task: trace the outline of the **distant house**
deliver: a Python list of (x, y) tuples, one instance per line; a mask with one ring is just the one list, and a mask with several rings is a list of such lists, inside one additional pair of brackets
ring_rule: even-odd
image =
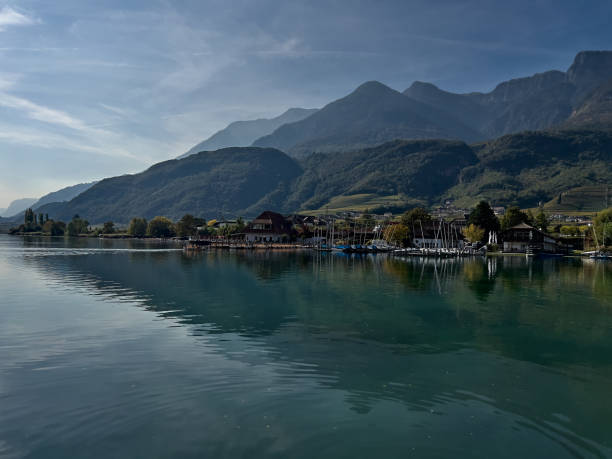
[(502, 236), (503, 240), (503, 251), (513, 253), (526, 253), (528, 248), (537, 251), (549, 253), (556, 253), (560, 251), (560, 247), (555, 238), (525, 223), (520, 223), (503, 232)]
[(216, 220), (211, 226), (216, 229), (221, 229), (226, 227), (233, 226), (237, 224), (237, 220)]
[(465, 244), (463, 235), (461, 231), (461, 226), (455, 224), (442, 221), (434, 221), (421, 224), (415, 223), (413, 230), (413, 238), (412, 243), (414, 247), (431, 249), (446, 248), (462, 248)]
[(292, 221), (287, 219), (280, 214), (269, 211), (265, 211), (249, 223), (244, 232), (244, 237), (247, 242), (287, 242), (291, 239), (292, 231)]

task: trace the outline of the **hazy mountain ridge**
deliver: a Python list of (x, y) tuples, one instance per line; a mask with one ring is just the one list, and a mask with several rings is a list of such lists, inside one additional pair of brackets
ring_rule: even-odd
[(0, 216), (2, 217), (9, 218), (23, 211), (35, 203), (37, 202), (37, 198), (23, 198), (12, 201), (2, 214)]
[(32, 209), (35, 210), (44, 205), (55, 202), (65, 202), (71, 200), (97, 183), (97, 181), (92, 181), (94, 182), (82, 183), (66, 187), (54, 192), (48, 193), (42, 197), (32, 205)]
[(294, 156), (302, 157), (314, 152), (335, 152), (374, 146), (393, 139), (429, 139), (433, 138), (450, 139), (461, 139), (471, 141), (479, 139), (480, 135), (454, 116), (437, 108), (409, 98), (379, 82), (371, 81), (361, 85), (347, 96), (332, 102), (304, 120), (283, 125), (271, 134), (254, 141), (253, 146), (278, 148)]
[(12, 221), (22, 221), (24, 212), (27, 208), (31, 208), (36, 211), (41, 207), (48, 204), (66, 202), (71, 200), (97, 183), (97, 181), (83, 183), (66, 187), (56, 191), (47, 194), (38, 199), (30, 199), (20, 200), (22, 203), (12, 209), (21, 208), (16, 212), (12, 213), (12, 210), (0, 215), (4, 215), (7, 220)]
[(245, 121), (237, 121), (230, 124), (225, 128), (217, 132), (207, 139), (191, 148), (189, 151), (178, 157), (178, 159), (203, 151), (214, 151), (222, 148), (235, 147), (243, 147), (250, 146), (254, 141), (263, 136), (270, 134), (281, 125), (298, 121), (303, 119), (315, 113), (319, 109), (290, 108), (282, 114), (274, 118), (268, 119), (260, 119)]

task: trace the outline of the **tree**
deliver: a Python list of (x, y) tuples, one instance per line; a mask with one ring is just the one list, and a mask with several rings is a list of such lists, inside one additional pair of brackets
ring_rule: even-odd
[(606, 246), (612, 244), (612, 206), (598, 213), (596, 217), (593, 220), (594, 227), (599, 243), (600, 244)]
[(49, 217), (47, 212), (45, 215), (45, 222), (49, 221)]
[(146, 219), (137, 217), (132, 219), (129, 226), (128, 231), (129, 234), (134, 237), (145, 237), (147, 230), (147, 223)]
[(482, 241), (485, 233), (485, 229), (473, 224), (470, 224), (462, 230), (463, 234), (469, 242), (473, 242), (471, 243)]
[(77, 213), (73, 219), (67, 226), (67, 231), (69, 236), (77, 236), (80, 234), (87, 233), (88, 231), (89, 222), (86, 220), (80, 218)]
[(102, 231), (105, 234), (111, 234), (115, 231), (114, 224), (112, 221), (107, 221), (109, 222), (105, 222), (103, 226)]
[(183, 237), (195, 235), (198, 227), (206, 225), (206, 220), (201, 218), (197, 218), (192, 215), (186, 214), (177, 222), (176, 227), (176, 231), (178, 236)]
[(405, 247), (410, 244), (411, 235), (411, 231), (409, 227), (401, 223), (387, 226), (384, 232), (383, 236), (384, 240), (393, 245)]
[(401, 223), (409, 228), (414, 224), (419, 221), (423, 223), (427, 222), (431, 222), (432, 218), (425, 208), (416, 207), (404, 213), (401, 217)]
[(487, 239), (490, 232), (496, 232), (500, 230), (500, 223), (497, 217), (494, 213), (488, 202), (484, 201), (480, 201), (470, 214), (467, 221), (468, 225), (474, 225), (483, 229), (484, 231), (481, 241)]
[(63, 236), (65, 232), (66, 228), (66, 223), (59, 221), (47, 220), (44, 224), (42, 228), (43, 232), (52, 236)]
[(546, 232), (548, 227), (548, 220), (544, 211), (542, 208), (540, 208), (534, 219), (534, 226), (542, 231)]
[(561, 225), (559, 232), (565, 236), (579, 236), (581, 233), (579, 227), (575, 226), (566, 225), (562, 226)]
[(156, 237), (160, 238), (171, 237), (175, 235), (175, 230), (173, 222), (169, 219), (165, 217), (161, 216), (155, 216), (149, 223), (147, 229), (147, 234), (152, 237)]
[(510, 206), (512, 207), (507, 208), (505, 214), (501, 220), (501, 227), (504, 231), (508, 229), (521, 223), (529, 223), (529, 216), (525, 212), (521, 211), (519, 207), (515, 206)]
[(31, 208), (27, 208), (24, 215), (24, 221), (25, 225), (27, 225), (33, 223), (34, 219), (34, 214)]
[(38, 215), (38, 223), (42, 228), (42, 226), (44, 223), (44, 216), (42, 213)]
[(237, 233), (241, 233), (245, 230), (246, 226), (246, 224), (243, 218), (244, 217), (238, 217), (236, 224), (236, 231)]

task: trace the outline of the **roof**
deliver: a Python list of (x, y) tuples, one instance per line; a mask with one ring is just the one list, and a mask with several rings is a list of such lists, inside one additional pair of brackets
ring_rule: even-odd
[[(258, 216), (250, 223), (244, 233), (280, 233), (282, 234), (291, 232), (291, 222), (286, 220), (282, 215), (271, 211), (265, 211)], [(270, 229), (255, 229), (252, 227), (256, 224), (272, 225)]]
[(533, 231), (539, 233), (548, 238), (558, 241), (559, 239), (547, 233), (524, 222), (522, 222), (504, 231), (504, 233), (506, 233), (513, 230), (526, 230)]
[(523, 222), (522, 222), (508, 229), (526, 229), (539, 231), (538, 229), (527, 224)]

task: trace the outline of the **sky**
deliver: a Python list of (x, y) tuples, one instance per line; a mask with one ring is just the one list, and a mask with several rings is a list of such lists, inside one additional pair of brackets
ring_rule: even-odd
[(478, 0), (324, 0), (179, 0), (175, 1), (147, 0), (0, 0), (0, 208), (21, 197), (38, 197), (65, 186), (143, 170), (153, 163), (176, 157), (232, 121), (276, 116), (291, 107), (318, 107), (347, 94), (364, 81), (377, 80), (402, 91), (415, 80), (431, 82), (450, 92), (488, 91), (501, 81), (551, 69), (567, 70), (578, 50), (612, 49), (611, 1), (541, 0), (490, 1)]

